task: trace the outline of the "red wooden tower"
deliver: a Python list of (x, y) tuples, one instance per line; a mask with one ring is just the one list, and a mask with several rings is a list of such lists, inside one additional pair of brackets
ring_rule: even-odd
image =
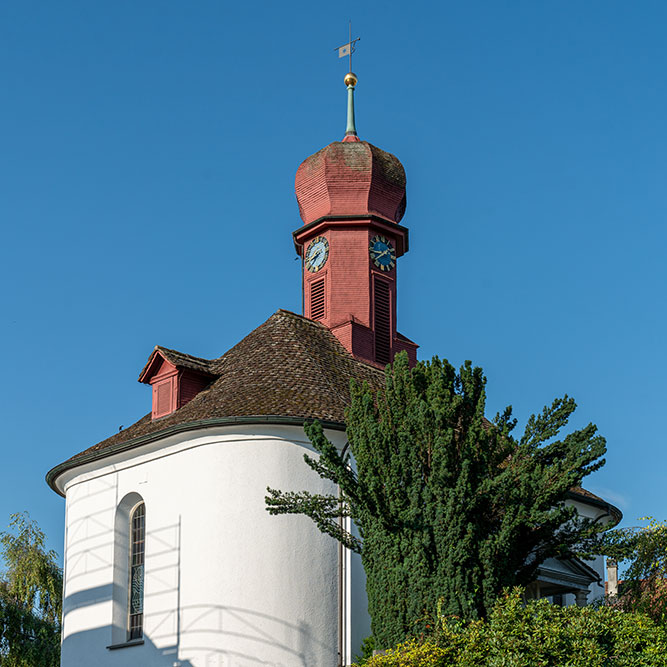
[(406, 206), (406, 181), (404, 168), (395, 156), (359, 139), (354, 128), (353, 96), (356, 77), (350, 73), (345, 80), (348, 90), (348, 129), (342, 141), (332, 143), (305, 160), (296, 171), (295, 188), (303, 225), (293, 233), (296, 250), (303, 260), (304, 315), (327, 326), (355, 357), (382, 366), (390, 362), (398, 351), (406, 350), (411, 362), (415, 364), (417, 345), (396, 331), (397, 260), (408, 250), (408, 229), (400, 225)]

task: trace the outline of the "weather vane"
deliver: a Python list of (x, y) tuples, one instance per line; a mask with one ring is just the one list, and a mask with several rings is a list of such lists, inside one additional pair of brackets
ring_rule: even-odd
[(354, 107), (354, 89), (357, 83), (357, 77), (352, 71), (352, 55), (355, 50), (355, 45), (361, 38), (352, 39), (351, 20), (349, 23), (349, 42), (337, 48), (339, 58), (349, 56), (349, 71), (346, 75), (344, 81), (348, 91), (347, 128), (346, 126), (345, 140), (351, 141), (358, 140), (356, 131)]
[(338, 51), (339, 58), (342, 58), (349, 55), (349, 72), (352, 73), (352, 55), (355, 50), (355, 43), (361, 40), (358, 38), (352, 40), (351, 21), (349, 23), (349, 42), (333, 50)]

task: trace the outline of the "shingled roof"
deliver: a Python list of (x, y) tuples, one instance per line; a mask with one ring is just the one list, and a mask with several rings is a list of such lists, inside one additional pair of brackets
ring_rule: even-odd
[[(281, 309), (218, 359), (208, 360), (160, 347), (155, 347), (173, 364), (205, 371), (217, 378), (183, 407), (160, 419), (152, 420), (150, 412), (128, 428), (88, 448), (52, 469), (47, 475), (48, 484), (59, 493), (54, 480), (63, 472), (84, 463), (183, 429), (204, 427), (218, 420), (233, 419), (279, 423), (288, 420), (292, 422), (317, 419), (328, 425), (344, 428), (345, 411), (350, 399), (349, 390), (350, 380), (365, 381), (376, 390), (383, 385), (384, 372), (353, 357), (324, 325), (291, 312)], [(582, 487), (573, 487), (569, 493), (571, 498), (606, 508), (617, 523), (622, 517), (621, 511)]]
[(167, 416), (153, 421), (150, 413), (131, 426), (75, 455), (49, 472), (47, 479), (52, 487), (56, 477), (66, 470), (88, 461), (116, 452), (126, 444), (128, 448), (146, 441), (147, 436), (160, 437), (174, 431), (177, 426), (205, 426), (208, 421), (224, 418), (260, 418), (264, 421), (279, 421), (286, 418), (305, 420), (315, 419), (344, 428), (345, 410), (349, 402), (349, 380), (367, 381), (373, 387), (382, 386), (384, 375), (382, 371), (353, 357), (325, 326), (285, 310), (279, 310), (221, 357), (209, 361), (163, 348), (157, 348), (177, 366), (188, 360), (196, 360), (199, 367), (216, 376), (212, 383), (184, 406)]

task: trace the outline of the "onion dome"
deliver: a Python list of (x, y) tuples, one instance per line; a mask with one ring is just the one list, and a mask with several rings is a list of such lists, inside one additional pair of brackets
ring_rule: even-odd
[(398, 224), (405, 213), (406, 203), (406, 178), (403, 166), (395, 156), (359, 139), (356, 130), (354, 104), (354, 93), (358, 78), (351, 70), (343, 79), (347, 90), (347, 126), (343, 141), (332, 143), (303, 161), (296, 172), (295, 189), (301, 217), (305, 225), (325, 217), (358, 217), (377, 216)]
[(406, 209), (406, 178), (403, 166), (395, 156), (364, 141), (360, 141), (355, 135), (347, 135), (344, 141), (334, 142), (306, 159), (298, 168), (295, 181), (295, 189), (301, 217), (305, 225), (326, 216), (359, 216), (376, 215), (395, 223), (399, 223)]

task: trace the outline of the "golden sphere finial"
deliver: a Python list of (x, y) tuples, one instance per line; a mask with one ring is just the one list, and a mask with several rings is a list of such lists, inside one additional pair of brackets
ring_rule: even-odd
[(345, 75), (344, 82), (346, 86), (352, 86), (352, 87), (356, 86), (358, 80), (356, 75), (354, 73), (350, 72)]

